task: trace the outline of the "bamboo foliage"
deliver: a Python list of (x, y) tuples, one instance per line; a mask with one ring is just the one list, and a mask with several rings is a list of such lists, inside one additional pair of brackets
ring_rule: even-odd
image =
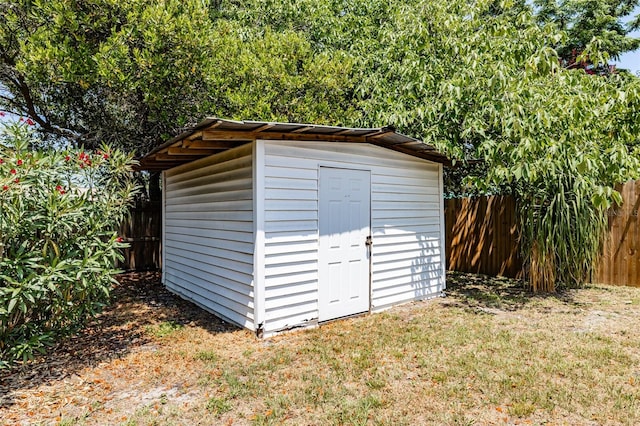
[(606, 204), (595, 204), (589, 192), (590, 188), (578, 177), (567, 173), (544, 181), (544, 186), (523, 193), (518, 200), (517, 208), (520, 220), (521, 244), (526, 281), (533, 291), (554, 292), (558, 284), (574, 287), (588, 281), (596, 266), (596, 261), (601, 251), (607, 227)]

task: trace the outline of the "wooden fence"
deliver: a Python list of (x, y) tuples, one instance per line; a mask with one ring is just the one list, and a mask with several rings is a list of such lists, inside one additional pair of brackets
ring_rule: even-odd
[[(446, 242), (447, 266), (449, 270), (478, 273), (518, 278), (522, 277), (522, 261), (520, 257), (517, 236), (517, 219), (515, 213), (515, 203), (512, 197), (494, 196), (457, 199), (447, 200), (445, 204)], [(632, 181), (618, 188), (624, 199), (623, 206), (608, 211), (609, 221), (609, 229), (599, 264), (593, 276), (592, 282), (619, 285), (640, 286), (640, 254), (638, 250), (640, 239), (639, 211), (640, 207), (640, 181)]]
[(640, 286), (640, 253), (638, 253), (638, 247), (640, 240), (639, 220), (638, 213), (640, 206), (640, 181), (631, 181), (619, 188), (624, 200), (623, 206), (610, 209), (608, 213), (609, 219), (609, 230), (599, 265), (593, 277), (592, 282), (619, 285)]
[(131, 246), (123, 251), (125, 260), (119, 264), (118, 269), (142, 271), (149, 270), (157, 270), (161, 268), (161, 234), (162, 220), (161, 203), (140, 202), (131, 209), (129, 217), (122, 223), (119, 230), (119, 235)]
[[(447, 268), (452, 270), (518, 278), (522, 277), (522, 261), (519, 254), (517, 222), (513, 197), (493, 196), (456, 199), (447, 200), (445, 204), (446, 244)], [(619, 188), (624, 200), (623, 206), (609, 210), (609, 230), (599, 264), (592, 281), (600, 283), (635, 286), (640, 286), (640, 180), (627, 183)], [(117, 267), (127, 270), (156, 270), (161, 268), (161, 232), (162, 220), (160, 203), (140, 203), (131, 210), (130, 217), (122, 223), (119, 233), (131, 246), (124, 250), (125, 260)]]
[(522, 272), (522, 264), (517, 243), (517, 230), (514, 198), (504, 196), (492, 196), (455, 199), (446, 200), (445, 207), (445, 216), (447, 268), (451, 270), (484, 274), (495, 276), (520, 277)]

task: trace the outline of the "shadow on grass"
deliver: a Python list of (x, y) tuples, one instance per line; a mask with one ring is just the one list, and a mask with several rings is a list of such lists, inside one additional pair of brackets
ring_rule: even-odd
[(48, 353), (31, 361), (8, 370), (0, 371), (0, 409), (14, 405), (17, 392), (74, 376), (87, 367), (94, 367), (102, 362), (122, 357), (133, 351), (146, 349), (155, 350), (153, 333), (148, 332), (151, 326), (163, 323), (178, 324), (191, 327), (200, 327), (215, 334), (233, 331), (239, 329), (191, 303), (181, 299), (166, 290), (160, 282), (160, 273), (127, 273), (117, 277), (120, 284), (113, 289), (113, 302), (99, 315), (88, 323), (80, 333), (62, 341), (50, 349)]
[(574, 299), (574, 290), (561, 289), (552, 294), (534, 293), (525, 289), (523, 281), (504, 277), (494, 277), (476, 274), (448, 271), (447, 276), (447, 287), (446, 294), (452, 297), (452, 301), (447, 305), (470, 308), (488, 313), (495, 313), (499, 311), (516, 311), (532, 303), (536, 303), (548, 299), (556, 300), (568, 305), (579, 305)]

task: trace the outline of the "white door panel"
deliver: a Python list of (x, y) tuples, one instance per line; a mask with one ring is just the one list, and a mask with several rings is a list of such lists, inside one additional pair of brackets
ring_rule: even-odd
[(370, 234), (370, 171), (320, 167), (319, 218), (320, 243), (319, 260), (319, 320), (323, 321), (363, 312), (369, 310), (369, 264), (366, 243), (366, 239)]

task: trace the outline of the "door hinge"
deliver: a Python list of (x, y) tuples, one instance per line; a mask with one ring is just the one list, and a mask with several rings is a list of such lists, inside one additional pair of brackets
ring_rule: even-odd
[(372, 248), (372, 236), (367, 236), (365, 241), (365, 245), (367, 246), (368, 253), (370, 257), (371, 256)]

